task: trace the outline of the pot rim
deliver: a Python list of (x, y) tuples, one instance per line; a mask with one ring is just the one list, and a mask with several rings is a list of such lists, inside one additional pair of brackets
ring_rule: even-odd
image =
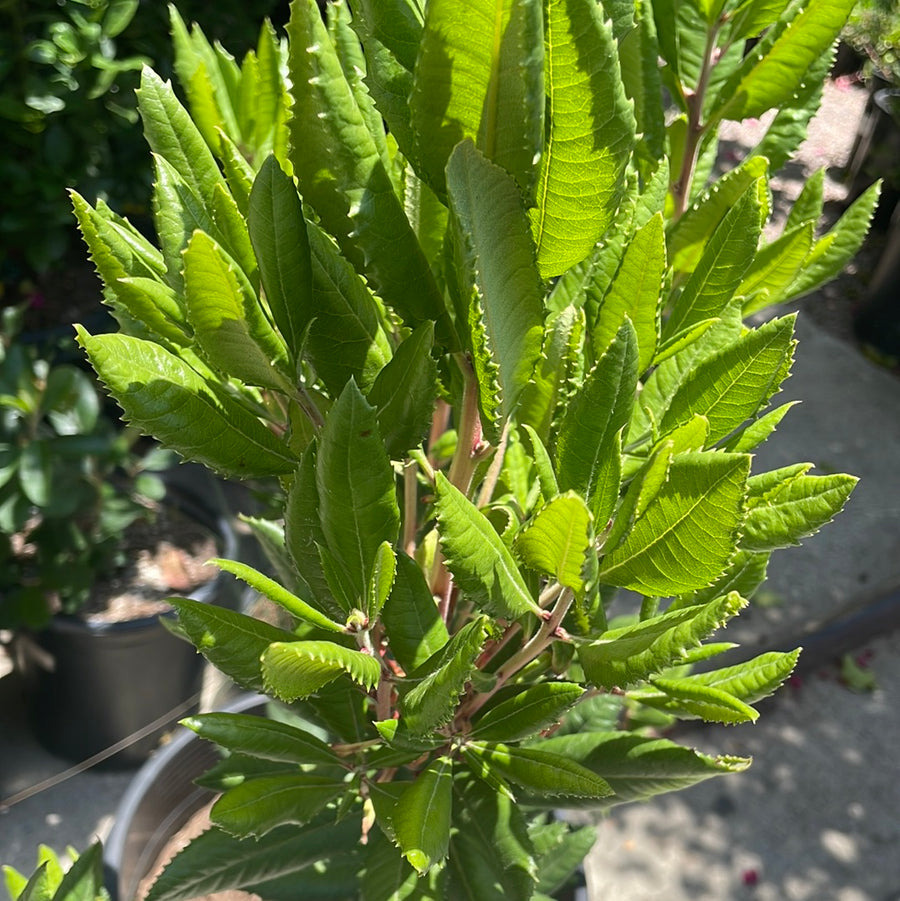
[[(178, 766), (178, 759), (193, 747), (206, 746), (210, 753), (210, 766), (215, 762), (216, 754), (214, 746), (183, 726), (178, 726), (168, 743), (153, 753), (134, 775), (116, 809), (110, 834), (104, 843), (103, 857), (106, 886), (113, 901), (133, 901), (132, 897), (122, 896), (121, 871), (129, 833), (145, 799), (152, 795), (159, 780), (174, 770), (185, 776), (183, 766)], [(166, 841), (198, 810), (215, 794), (211, 790), (194, 786), (182, 801), (159, 822), (153, 834), (154, 841), (148, 842), (138, 861), (146, 870), (155, 860)], [(263, 709), (270, 699), (262, 694), (247, 692), (240, 695), (219, 709), (228, 713), (245, 713), (258, 707)], [(143, 872), (131, 881), (129, 888), (134, 891), (147, 873)], [(191, 778), (201, 775), (201, 771), (187, 774)]]

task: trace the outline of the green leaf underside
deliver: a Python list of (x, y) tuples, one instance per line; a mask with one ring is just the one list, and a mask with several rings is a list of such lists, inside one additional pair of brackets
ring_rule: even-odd
[(196, 460), (225, 475), (240, 478), (286, 474), (296, 466), (296, 460), (288, 455), (284, 445), (251, 413), (224, 394), (215, 393), (204, 378), (180, 359), (154, 343), (120, 334), (92, 336), (78, 326), (78, 340), (87, 353), (95, 370), (125, 411), (127, 419), (188, 459)]
[(417, 160), (423, 177), (440, 195), (444, 192), (444, 169), (455, 146), (469, 137), (483, 154), (512, 175), (524, 193), (528, 193), (532, 179), (533, 164), (541, 149), (544, 107), (541, 4), (532, 0), (474, 0), (466, 5), (464, 14), (455, 0), (435, 0), (427, 5), (423, 32), (414, 71), (414, 82), (409, 102), (416, 141), (413, 158)]
[(376, 684), (380, 676), (380, 664), (376, 658), (363, 652), (346, 648), (328, 641), (293, 641), (274, 643), (268, 646), (261, 657), (263, 675), (267, 692), (282, 700), (289, 701), (307, 697), (345, 673), (368, 690)]
[(584, 590), (584, 570), (587, 554), (592, 551), (593, 539), (592, 517), (582, 498), (572, 491), (550, 501), (538, 514), (532, 523), (517, 537), (516, 548), (523, 561), (527, 566), (555, 577), (558, 582), (579, 594)]
[(795, 316), (773, 320), (750, 332), (737, 342), (700, 362), (684, 380), (674, 395), (660, 423), (660, 431), (664, 434), (675, 425), (685, 422), (695, 415), (703, 415), (709, 423), (709, 442), (713, 443), (727, 436), (731, 431), (756, 414), (779, 388), (789, 371), (796, 343), (793, 338)]
[(516, 618), (528, 612), (540, 614), (540, 609), (531, 595), (511, 554), (487, 518), (453, 485), (439, 472), (436, 481), (437, 496), (436, 510), (441, 529), (440, 539), (447, 565), (463, 593), (486, 612)]
[(623, 184), (624, 169), (634, 143), (635, 123), (618, 71), (618, 59), (611, 34), (603, 20), (603, 11), (591, 0), (549, 0), (545, 20), (545, 77), (548, 130), (539, 170), (535, 207), (529, 214), (537, 248), (538, 265), (543, 278), (557, 275), (586, 258), (612, 220)]
[(578, 654), (587, 677), (593, 684), (607, 688), (634, 684), (679, 661), (686, 652), (694, 648), (736, 614), (746, 603), (736, 592), (707, 603), (668, 612), (637, 624), (607, 631), (599, 640), (579, 646)]
[(651, 678), (651, 686), (630, 692), (630, 697), (682, 718), (696, 718), (723, 723), (755, 721), (758, 713), (749, 705), (772, 694), (790, 675), (796, 664), (800, 650), (788, 653), (770, 652), (738, 665), (676, 679)]
[(738, 454), (699, 454), (694, 452), (675, 455), (666, 480), (620, 545), (601, 559), (599, 578), (603, 581), (640, 592), (649, 596), (667, 596), (701, 588), (721, 574), (735, 549), (737, 533), (743, 518), (743, 499), (750, 462), (749, 456)]
[(513, 180), (466, 141), (454, 150), (447, 165), (447, 184), (460, 270), (457, 276), (457, 317), (460, 331), (465, 323), (478, 382), (483, 425), (494, 434), (500, 430), (494, 410), (499, 399), (504, 420), (513, 413), (523, 388), (529, 383), (540, 355), (542, 335), (542, 292), (520, 194)]

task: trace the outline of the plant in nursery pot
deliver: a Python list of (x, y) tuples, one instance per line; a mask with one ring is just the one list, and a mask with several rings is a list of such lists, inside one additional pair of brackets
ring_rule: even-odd
[[(158, 901), (240, 887), (266, 898), (541, 898), (551, 893), (585, 850), (585, 833), (551, 820), (548, 811), (570, 807), (600, 810), (746, 768), (745, 757), (704, 754), (638, 728), (640, 710), (730, 724), (756, 720), (754, 705), (788, 678), (798, 650), (716, 667), (716, 657), (731, 646), (715, 634), (746, 607), (774, 551), (813, 533), (841, 509), (855, 482), (850, 476), (814, 474), (810, 463), (754, 472), (752, 450), (771, 435), (791, 405), (771, 405), (793, 365), (793, 315), (747, 326), (747, 315), (810, 291), (840, 270), (862, 242), (878, 192), (872, 188), (824, 236), (815, 232), (822, 209), (822, 177), (811, 178), (777, 239), (761, 238), (770, 210), (768, 180), (803, 139), (851, 2), (638, 4), (587, 0), (429, 0), (329, 5), (324, 22), (313, 0), (294, 0), (285, 44), (264, 28), (256, 51), (239, 63), (174, 18), (179, 72), (191, 110), (152, 71), (144, 71), (138, 102), (156, 170), (156, 247), (111, 210), (74, 198), (80, 225), (121, 330), (113, 335), (78, 334), (92, 364), (134, 425), (227, 478), (277, 477), (284, 491), (283, 525), (253, 522), (272, 558), (272, 576), (235, 561), (218, 562), (286, 611), (283, 625), (177, 598), (178, 630), (234, 681), (284, 703), (279, 720), (216, 712), (190, 718), (187, 725), (228, 752), (206, 782), (221, 788), (209, 828), (174, 859), (149, 892)], [(776, 109), (766, 136), (744, 161), (716, 177), (718, 125)]]
[[(214, 531), (180, 513), (166, 501), (167, 489), (159, 473), (173, 464), (173, 455), (154, 445), (142, 448), (135, 429), (123, 429), (104, 414), (96, 382), (77, 367), (42, 358), (15, 338), (20, 309), (8, 308), (4, 315), (4, 338), (0, 351), (0, 627), (12, 635), (10, 649), (26, 688), (26, 703), (40, 739), (53, 751), (80, 761), (106, 749), (185, 701), (197, 688), (197, 659), (157, 621), (160, 613), (171, 609), (164, 599), (174, 591), (192, 591), (215, 580), (216, 569), (202, 566), (218, 550)], [(156, 741), (151, 734), (116, 758), (116, 763), (139, 762)]]

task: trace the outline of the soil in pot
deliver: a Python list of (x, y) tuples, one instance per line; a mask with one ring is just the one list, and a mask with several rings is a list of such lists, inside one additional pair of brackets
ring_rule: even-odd
[(182, 594), (213, 601), (219, 571), (205, 562), (217, 554), (219, 543), (213, 530), (166, 505), (152, 523), (135, 524), (126, 532), (127, 564), (97, 584), (89, 603), (78, 616), (56, 615), (47, 630), (17, 637), (16, 655), (24, 678), (27, 705), (37, 737), (49, 751), (75, 763), (87, 760), (139, 733), (147, 732), (101, 763), (112, 768), (139, 765), (156, 745), (161, 734), (188, 709), (202, 682), (203, 662), (191, 645), (171, 634), (159, 619), (172, 616), (166, 597)]

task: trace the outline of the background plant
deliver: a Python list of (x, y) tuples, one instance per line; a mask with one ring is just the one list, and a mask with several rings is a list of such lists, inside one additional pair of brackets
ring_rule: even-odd
[[(606, 808), (747, 767), (746, 758), (706, 755), (623, 724), (620, 709), (729, 723), (755, 720), (754, 704), (787, 678), (799, 652), (765, 654), (740, 665), (714, 668), (728, 642), (710, 640), (762, 584), (770, 553), (813, 533), (841, 508), (855, 481), (847, 475), (812, 475), (806, 462), (751, 475), (752, 449), (770, 436), (791, 405), (770, 406), (794, 360), (793, 315), (749, 327), (743, 317), (811, 290), (838, 272), (862, 241), (879, 189), (868, 190), (828, 233), (819, 234), (823, 173), (810, 179), (779, 236), (767, 244), (761, 234), (770, 212), (768, 176), (790, 158), (815, 110), (849, 3), (697, 3), (495, 0), (368, 3), (329, 5), (324, 23), (312, 0), (294, 0), (285, 48), (267, 26), (240, 68), (174, 16), (177, 65), (191, 113), (161, 78), (145, 69), (138, 102), (155, 167), (156, 247), (110, 209), (73, 196), (80, 226), (122, 329), (115, 335), (78, 335), (97, 371), (135, 425), (229, 478), (280, 478), (285, 495), (283, 523), (252, 521), (272, 560), (272, 573), (218, 561), (290, 614), (289, 629), (175, 598), (180, 631), (236, 682), (287, 704), (279, 720), (208, 713), (187, 723), (229, 753), (205, 782), (224, 791), (212, 810), (213, 827), (176, 858), (150, 892), (159, 901), (240, 885), (267, 897), (546, 898), (593, 837), (542, 815), (556, 807)], [(716, 178), (718, 125), (774, 109), (777, 115), (748, 159)]]
[[(75, 186), (93, 200), (100, 196), (131, 213), (148, 210), (151, 177), (137, 123), (134, 93), (141, 65), (154, 64), (164, 74), (172, 70), (166, 6), (137, 0), (3, 0), (0, 4), (0, 119), (3, 123), (4, 142), (0, 152), (0, 176), (5, 186), (0, 225), (0, 272), (7, 281), (60, 264), (69, 248), (72, 218), (65, 189)], [(223, 39), (234, 52), (243, 52), (265, 16), (277, 11), (277, 0), (239, 3), (227, 0), (217, 6), (216, 22), (211, 23), (210, 38)], [(197, 0), (182, 0), (185, 15), (198, 15), (205, 6)]]
[(80, 856), (72, 847), (66, 850), (71, 863), (68, 868), (64, 867), (61, 857), (52, 849), (43, 845), (38, 849), (38, 864), (34, 872), (27, 876), (8, 866), (3, 867), (7, 891), (12, 901), (36, 901), (41, 898), (50, 901), (71, 901), (77, 897), (86, 901), (107, 901), (109, 895), (103, 884), (102, 848), (97, 843)]
[(900, 86), (900, 10), (892, 0), (860, 0), (854, 8), (842, 33), (842, 39), (857, 51), (867, 62), (868, 75), (874, 74), (896, 86)]
[(152, 518), (154, 503), (164, 494), (164, 485), (153, 472), (171, 463), (171, 454), (160, 449), (139, 453), (135, 447), (138, 432), (122, 428), (102, 409), (103, 399), (94, 380), (80, 368), (41, 357), (15, 339), (21, 309), (7, 308), (3, 315), (3, 340), (0, 344), (0, 629), (41, 628), (55, 612), (74, 613), (85, 603), (98, 577), (107, 576), (123, 563), (123, 532), (134, 520)]

